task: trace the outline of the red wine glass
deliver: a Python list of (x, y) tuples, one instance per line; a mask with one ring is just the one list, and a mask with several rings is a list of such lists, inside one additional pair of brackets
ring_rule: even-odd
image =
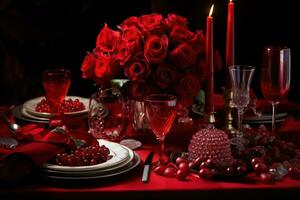
[(165, 137), (169, 132), (171, 128), (176, 117), (177, 111), (176, 107), (177, 105), (177, 97), (173, 95), (167, 94), (153, 94), (151, 95), (146, 97), (144, 102), (145, 110), (146, 117), (148, 121), (151, 128), (156, 136), (157, 139), (159, 143), (159, 160), (158, 164), (162, 165), (166, 164), (169, 160), (167, 156), (165, 155), (164, 146), (164, 141)]
[(275, 134), (275, 113), (276, 105), (287, 97), (289, 90), (290, 86), (291, 60), (290, 49), (286, 47), (272, 46), (265, 46), (263, 54), (263, 62), (261, 70), (261, 88), (263, 95), (267, 100), (271, 102), (272, 106), (272, 133)]
[(42, 80), (45, 91), (45, 96), (46, 100), (50, 107), (52, 113), (59, 113), (59, 109), (61, 104), (65, 98), (68, 92), (70, 86), (71, 78), (71, 74), (69, 70), (63, 69), (52, 69), (50, 70), (45, 70), (43, 73)]

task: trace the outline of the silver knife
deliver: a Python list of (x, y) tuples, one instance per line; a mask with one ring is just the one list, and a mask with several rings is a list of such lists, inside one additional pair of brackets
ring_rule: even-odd
[(147, 183), (149, 179), (149, 176), (151, 168), (153, 156), (154, 153), (152, 152), (150, 152), (147, 157), (145, 161), (142, 175), (142, 181), (143, 183)]

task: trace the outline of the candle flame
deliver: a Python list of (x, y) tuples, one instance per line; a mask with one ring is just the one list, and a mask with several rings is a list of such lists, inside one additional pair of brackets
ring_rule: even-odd
[(214, 3), (211, 7), (209, 14), (209, 17), (211, 17), (213, 12), (214, 7)]
[(230, 3), (234, 1), (232, 0), (230, 0)]

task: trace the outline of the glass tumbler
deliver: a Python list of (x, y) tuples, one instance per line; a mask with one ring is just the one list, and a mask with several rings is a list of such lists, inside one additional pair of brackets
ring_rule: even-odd
[(90, 97), (88, 119), (89, 129), (89, 133), (94, 134), (92, 135), (98, 139), (106, 139), (110, 141), (119, 142), (125, 135), (127, 124), (127, 120), (126, 109), (122, 94), (119, 89), (113, 88), (106, 88), (108, 89), (100, 90), (95, 93)]

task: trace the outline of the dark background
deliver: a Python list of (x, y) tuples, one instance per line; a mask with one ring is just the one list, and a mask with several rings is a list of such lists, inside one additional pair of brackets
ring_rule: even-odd
[[(82, 79), (80, 69), (82, 61), (87, 51), (91, 51), (95, 47), (96, 37), (105, 22), (113, 29), (125, 19), (134, 15), (138, 16), (155, 12), (165, 14), (169, 12), (174, 12), (189, 18), (189, 26), (192, 30), (201, 29), (205, 30), (205, 22), (211, 3), (215, 4), (214, 18), (215, 46), (225, 58), (227, 0), (151, 0), (104, 1), (94, 0), (71, 1), (41, 0), (29, 0), (25, 1), (9, 0), (0, 0), (0, 104), (13, 103), (17, 104), (29, 99), (44, 94), (41, 82), (41, 72), (45, 69), (63, 67), (71, 69), (72, 73), (72, 83), (69, 94), (88, 97), (94, 90), (93, 81)], [(255, 75), (252, 86), (260, 97), (259, 76), (263, 45), (285, 45), (291, 48), (292, 54), (292, 78), (289, 99), (296, 102), (300, 102), (299, 90), (300, 86), (299, 69), (299, 49), (298, 42), (299, 32), (296, 1), (290, 0), (279, 1), (263, 0), (236, 0), (235, 4), (236, 20), (236, 64), (249, 64), (256, 67)], [(224, 70), (216, 74), (215, 86), (217, 91), (224, 85), (225, 74)]]

